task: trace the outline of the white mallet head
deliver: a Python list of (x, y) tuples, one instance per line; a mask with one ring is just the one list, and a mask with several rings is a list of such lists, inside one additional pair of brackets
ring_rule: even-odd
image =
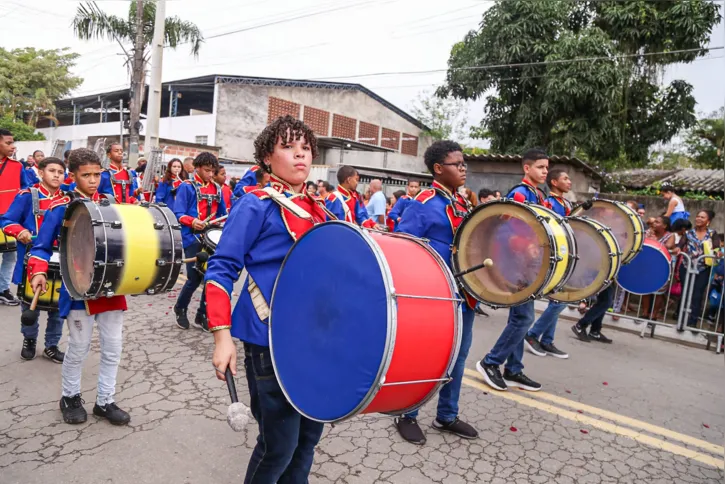
[(227, 413), (227, 421), (229, 425), (235, 432), (239, 432), (243, 431), (250, 421), (250, 410), (246, 405), (240, 402), (230, 404)]

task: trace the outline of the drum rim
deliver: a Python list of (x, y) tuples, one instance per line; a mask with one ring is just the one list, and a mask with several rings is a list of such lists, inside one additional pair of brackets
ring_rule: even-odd
[[(67, 252), (66, 243), (68, 228), (63, 225), (61, 232), (60, 242), (59, 246), (61, 270), (61, 275), (63, 280), (63, 284), (72, 299), (81, 300), (96, 299), (101, 291), (105, 277), (107, 259), (102, 267), (95, 267), (95, 261), (100, 260), (102, 255), (105, 260), (107, 256), (94, 239), (94, 267), (93, 272), (94, 278), (99, 271), (102, 275), (100, 281), (96, 283), (92, 280), (89, 289), (84, 293), (77, 292), (73, 286), (66, 281), (66, 277), (70, 279), (70, 274), (67, 257), (62, 256)], [(91, 220), (91, 224), (95, 236), (98, 226), (103, 228), (104, 243), (103, 247), (107, 246), (107, 236), (105, 228), (105, 221), (99, 207), (91, 199), (79, 198), (72, 201), (67, 207), (63, 218), (63, 222), (70, 220), (73, 213), (81, 207), (85, 207)], [(95, 218), (89, 207), (93, 207), (100, 218)], [(93, 222), (101, 221), (97, 224)]]
[[(470, 221), (475, 213), (489, 207), (499, 204), (506, 204), (523, 207), (538, 219), (539, 215), (531, 209), (531, 205), (537, 205), (534, 204), (518, 202), (509, 198), (502, 198), (504, 199), (489, 202), (479, 205), (466, 215), (456, 230), (454, 236), (452, 243), (452, 247), (451, 262), (453, 270), (457, 273), (462, 271), (458, 258), (459, 248), (464, 225)], [(494, 309), (503, 308), (508, 308), (518, 306), (541, 297), (541, 293), (548, 284), (553, 276), (554, 271), (554, 267), (550, 264), (543, 282), (538, 290), (523, 301), (515, 303), (493, 303), (481, 300), (479, 296), (472, 291), (463, 277), (457, 279), (460, 283), (464, 290), (479, 302)], [(542, 224), (545, 228), (550, 247), (553, 246), (554, 237), (550, 229), (546, 224)]]
[[(181, 254), (184, 247), (177, 247), (181, 245), (181, 237), (174, 237), (174, 230), (181, 230), (178, 221), (169, 208), (162, 204), (157, 204), (153, 203), (148, 205), (149, 210), (153, 208), (159, 211), (167, 222), (166, 228), (169, 232), (171, 243), (171, 261), (168, 265), (170, 266), (164, 285), (156, 294), (170, 291), (173, 286), (176, 282), (181, 269)], [(175, 222), (174, 224), (169, 216), (171, 214)], [(149, 294), (149, 288), (145, 291)]]
[[(296, 240), (285, 256), (275, 281), (270, 300), (270, 311), (268, 325), (268, 333), (270, 354), (277, 381), (286, 399), (298, 413), (311, 420), (322, 423), (335, 423), (348, 419), (357, 415), (373, 401), (378, 392), (382, 389), (381, 378), (385, 376), (391, 364), (397, 330), (397, 311), (393, 310), (394, 295), (392, 274), (383, 257), (381, 259), (382, 251), (369, 234), (357, 226), (343, 221), (335, 220), (315, 225)], [(387, 324), (388, 328), (382, 360), (375, 379), (375, 383), (352, 411), (342, 417), (330, 420), (325, 420), (312, 417), (302, 410), (291, 400), (287, 390), (279, 375), (274, 350), (272, 334), (272, 319), (275, 296), (280, 276), (294, 248), (309, 234), (323, 226), (331, 224), (339, 224), (356, 231), (371, 249), (377, 261), (383, 277), (383, 281), (387, 295)]]
[[(54, 305), (43, 303), (39, 298), (35, 308), (42, 311), (59, 311), (60, 294), (60, 290), (63, 285), (60, 263), (52, 262), (49, 259), (48, 264), (48, 276), (50, 276), (51, 271), (57, 272), (58, 280), (62, 285), (58, 288), (58, 296), (56, 304)], [(23, 276), (20, 282), (17, 286), (16, 294), (19, 300), (27, 302), (25, 299), (26, 282), (28, 282), (27, 267), (27, 263), (30, 257), (31, 257), (30, 250), (27, 250), (23, 259)], [(56, 281), (56, 280), (50, 281), (48, 277), (49, 291), (54, 291), (54, 285), (50, 283)], [(51, 253), (58, 254), (60, 260), (60, 254), (59, 249), (54, 249)], [(51, 302), (53, 299), (51, 295)]]
[[(656, 248), (658, 256), (662, 257), (667, 261), (668, 269), (668, 274), (667, 281), (659, 289), (666, 287), (670, 282), (672, 278), (673, 271), (672, 262), (672, 258), (668, 258), (665, 253), (669, 254), (664, 245), (653, 239), (644, 239), (641, 250), (644, 250), (644, 247), (647, 242), (656, 242), (658, 246), (653, 246), (652, 244), (648, 244), (647, 243), (648, 247)], [(620, 285), (621, 287), (629, 293), (641, 296), (648, 295), (657, 294), (657, 292), (653, 293), (652, 292), (642, 293), (629, 290)], [(619, 285), (619, 271), (615, 278)], [(664, 252), (660, 249), (665, 248)]]
[[(570, 260), (566, 271), (561, 280), (549, 293), (554, 293), (562, 289), (568, 280), (572, 275), (578, 261), (578, 246), (572, 229), (567, 221), (567, 217), (563, 217), (556, 213), (554, 210), (544, 206), (536, 205), (536, 208), (541, 209), (554, 215), (554, 220), (557, 221), (564, 231), (569, 243), (569, 251), (567, 256)], [(542, 296), (546, 297), (548, 294)]]

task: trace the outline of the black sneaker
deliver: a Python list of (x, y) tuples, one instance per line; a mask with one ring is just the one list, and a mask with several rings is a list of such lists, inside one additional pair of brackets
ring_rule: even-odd
[(432, 422), (432, 427), (437, 430), (451, 433), (466, 439), (478, 439), (478, 432), (470, 425), (462, 421), (457, 417), (455, 420), (449, 423), (443, 423), (436, 419)]
[(424, 445), (426, 442), (426, 438), (416, 419), (403, 416), (401, 417), (397, 417), (394, 421), (397, 429), (403, 439), (410, 443), (418, 445)]
[(0, 292), (0, 304), (11, 306), (16, 306), (20, 304), (20, 301), (11, 293), (9, 289), (5, 289), (7, 290)]
[(174, 308), (175, 318), (177, 326), (178, 326), (182, 329), (189, 330), (190, 324), (187, 315), (187, 309), (180, 309)]
[(33, 360), (36, 356), (36, 348), (37, 340), (30, 338), (25, 338), (23, 342), (23, 346), (21, 352), (21, 358), (25, 360)]
[(565, 359), (569, 359), (569, 354), (565, 352), (558, 349), (553, 343), (549, 344), (541, 343), (541, 347), (547, 354), (557, 358)]
[(113, 402), (112, 402), (100, 407), (96, 402), (93, 409), (93, 414), (99, 417), (108, 419), (109, 422), (113, 425), (127, 425), (130, 421), (130, 415), (126, 412), (122, 410)]
[(538, 383), (534, 381), (529, 378), (522, 372), (515, 374), (511, 373), (508, 369), (505, 369), (503, 376), (505, 382), (508, 386), (515, 387), (530, 391), (537, 391), (541, 390), (542, 386)]
[(596, 333), (590, 332), (589, 335), (590, 340), (595, 341), (602, 343), (612, 344), (613, 340), (608, 338), (604, 335), (601, 333)]
[(202, 313), (197, 313), (195, 319), (195, 324), (200, 327), (203, 331), (209, 333), (208, 322), (206, 315)]
[(60, 401), (60, 408), (62, 412), (64, 422), (68, 424), (78, 424), (85, 423), (87, 419), (87, 413), (83, 405), (85, 403), (80, 394), (78, 394), (72, 397), (62, 397)]
[(585, 329), (580, 327), (578, 323), (571, 327), (572, 331), (577, 337), (580, 341), (585, 342), (589, 342), (591, 341)]
[(483, 310), (480, 306), (481, 305), (477, 305), (474, 311), (476, 312), (474, 313), (487, 317), (489, 317), (489, 314), (484, 311)]
[(527, 334), (524, 340), (525, 347), (532, 353), (537, 356), (546, 356), (547, 352), (543, 349), (539, 341), (534, 337)]
[(58, 346), (52, 346), (44, 349), (43, 355), (55, 363), (63, 364), (65, 354), (59, 350)]
[(476, 363), (476, 368), (483, 377), (484, 380), (487, 385), (496, 390), (503, 391), (507, 390), (507, 385), (502, 376), (498, 365), (487, 365), (481, 360)]

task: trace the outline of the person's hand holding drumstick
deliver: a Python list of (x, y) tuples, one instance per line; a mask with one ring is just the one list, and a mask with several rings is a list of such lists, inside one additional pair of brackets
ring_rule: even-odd
[(27, 230), (23, 230), (17, 237), (17, 240), (22, 243), (27, 245), (31, 243), (32, 241), (32, 236), (30, 231), (26, 229)]
[(229, 329), (213, 331), (215, 346), (212, 358), (212, 362), (216, 370), (216, 378), (225, 382), (225, 373), (228, 366), (231, 369), (232, 375), (236, 376), (237, 372), (236, 362), (237, 354), (237, 349), (234, 343)]
[(192, 227), (194, 230), (201, 231), (205, 229), (206, 227), (206, 223), (198, 218), (194, 218), (192, 222)]
[(45, 274), (36, 274), (32, 279), (30, 284), (34, 294), (39, 291), (43, 294), (43, 293), (47, 292), (47, 280)]

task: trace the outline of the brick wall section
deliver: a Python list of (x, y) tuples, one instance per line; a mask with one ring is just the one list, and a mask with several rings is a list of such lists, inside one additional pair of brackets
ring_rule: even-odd
[(357, 124), (356, 119), (337, 114), (333, 114), (332, 136), (345, 139), (354, 140), (356, 139), (356, 128)]
[(382, 135), (381, 146), (391, 149), (396, 150), (396, 151), (400, 149), (399, 144), (400, 137), (400, 133), (396, 131), (386, 128), (382, 128)]
[(300, 118), (301, 105), (293, 102), (273, 97), (268, 97), (268, 124), (281, 116), (290, 115), (298, 119)]
[(403, 133), (401, 145), (401, 153), (406, 155), (417, 156), (418, 152), (418, 137), (409, 134)]
[(326, 111), (308, 106), (305, 106), (304, 111), (304, 122), (319, 136), (328, 136), (329, 131), (330, 113)]
[(184, 159), (186, 157), (195, 157), (202, 152), (205, 151), (211, 152), (213, 154), (218, 157), (219, 155), (218, 150), (212, 149), (207, 149), (184, 146), (176, 145), (166, 145), (168, 147), (164, 154)]
[(377, 146), (379, 145), (379, 126), (373, 124), (360, 121), (359, 125), (359, 129), (358, 140), (360, 142)]

